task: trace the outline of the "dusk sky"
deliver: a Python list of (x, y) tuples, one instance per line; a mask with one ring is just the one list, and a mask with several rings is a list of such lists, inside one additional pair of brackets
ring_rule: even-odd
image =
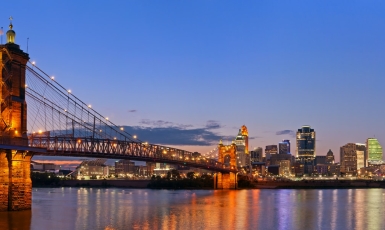
[[(339, 160), (339, 147), (350, 142), (365, 143), (366, 138), (375, 136), (385, 146), (384, 120), (385, 116), (385, 1), (201, 1), (3, 1), (0, 25), (7, 31), (9, 23), (8, 17), (12, 15), (17, 44), (25, 51), (29, 37), (29, 53), (32, 61), (83, 100), (115, 123), (133, 127), (143, 141), (176, 146), (192, 151), (205, 152), (215, 148), (220, 138), (230, 142), (243, 124), (248, 127), (250, 138), (250, 148), (275, 144), (284, 139), (290, 139), (295, 153), (295, 137), (293, 133), (303, 125), (309, 125), (316, 130), (316, 155), (325, 155), (330, 148)], [(151, 135), (149, 130), (158, 135)]]

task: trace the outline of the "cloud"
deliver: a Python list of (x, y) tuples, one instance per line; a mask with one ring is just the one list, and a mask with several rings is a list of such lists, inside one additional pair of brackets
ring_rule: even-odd
[(134, 135), (137, 135), (138, 139), (151, 143), (165, 145), (192, 145), (209, 146), (218, 143), (222, 136), (213, 132), (208, 129), (204, 128), (192, 128), (188, 129), (179, 127), (142, 127), (138, 126), (136, 127), (125, 127), (125, 131)]
[(208, 120), (203, 127), (195, 127), (189, 124), (180, 124), (168, 121), (160, 120), (154, 120), (144, 119), (139, 122), (140, 126), (135, 126), (131, 127), (127, 126), (123, 129), (129, 133), (133, 135), (137, 135), (138, 139), (151, 143), (165, 145), (192, 145), (209, 146), (218, 143), (220, 139), (229, 139), (231, 140), (235, 137), (222, 136), (212, 130), (214, 130), (223, 127), (218, 121), (212, 120)]
[(142, 119), (139, 123), (139, 124), (144, 125), (148, 127), (157, 128), (174, 128), (185, 129), (190, 127), (194, 127), (191, 125), (179, 124), (167, 121), (161, 120), (156, 120)]
[(132, 110), (128, 110), (129, 113), (134, 113), (138, 111), (134, 109)]
[(222, 127), (218, 121), (212, 120), (208, 120), (206, 124), (206, 129), (217, 129)]
[(295, 131), (293, 130), (279, 130), (281, 131), (277, 131), (276, 134), (277, 135), (289, 135), (293, 137), (297, 136), (296, 135)]

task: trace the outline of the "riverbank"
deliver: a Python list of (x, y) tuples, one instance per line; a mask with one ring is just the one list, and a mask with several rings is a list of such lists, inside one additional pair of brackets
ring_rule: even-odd
[(150, 182), (150, 180), (64, 180), (60, 181), (59, 186), (66, 187), (113, 187), (132, 188), (147, 188), (147, 187)]
[(303, 180), (301, 181), (258, 181), (257, 183), (253, 183), (255, 189), (281, 189), (283, 188), (288, 189), (333, 189), (338, 188), (336, 189), (353, 188), (385, 188), (385, 181), (380, 181), (358, 180)]

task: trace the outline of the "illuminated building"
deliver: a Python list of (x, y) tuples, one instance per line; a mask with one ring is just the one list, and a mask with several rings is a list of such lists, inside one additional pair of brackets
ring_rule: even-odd
[[(291, 153), (290, 142), (290, 140), (281, 140), (283, 141), (279, 143), (286, 143), (286, 147), (287, 145), (286, 149), (287, 149), (286, 153)], [(281, 153), (280, 151), (279, 153)]]
[(302, 126), (302, 129), (298, 129), (296, 137), (297, 146), (296, 147), (296, 157), (304, 161), (311, 160), (315, 159), (316, 152), (315, 133), (314, 129), (311, 129), (310, 126)]
[(254, 176), (265, 176), (266, 174), (266, 163), (264, 162), (253, 162), (252, 165), (252, 171)]
[(262, 162), (263, 154), (263, 149), (260, 147), (258, 147), (251, 151), (250, 152), (251, 163), (256, 162)]
[(115, 175), (119, 177), (124, 177), (128, 175), (126, 174), (133, 174), (135, 170), (135, 163), (129, 160), (121, 159), (123, 160), (116, 161), (115, 164)]
[(330, 164), (334, 164), (334, 160), (335, 162), (334, 157), (334, 156), (333, 152), (329, 149), (329, 150), (326, 155), (326, 163)]
[(281, 154), (288, 154), (289, 150), (288, 149), (288, 144), (285, 142), (280, 142), (278, 145), (278, 153)]
[(328, 165), (324, 164), (318, 164), (315, 166), (316, 170), (316, 171), (318, 175), (322, 175), (324, 176), (328, 175)]
[(366, 156), (367, 161), (372, 164), (378, 164), (382, 163), (383, 157), (383, 153), (382, 146), (381, 146), (376, 138), (368, 138), (366, 142), (366, 147), (367, 151)]
[(365, 145), (361, 144), (352, 143), (348, 143), (340, 148), (340, 159), (341, 163), (340, 170), (344, 175), (356, 176), (359, 169), (365, 166)]
[(31, 169), (32, 171), (43, 172), (56, 172), (60, 170), (60, 166), (52, 163), (41, 163), (33, 161), (31, 161)]
[(237, 166), (238, 168), (251, 165), (250, 164), (250, 157), (248, 149), (248, 133), (247, 128), (244, 124), (239, 131), (239, 132), (236, 138), (235, 139), (236, 150), (237, 158)]
[(81, 163), (76, 169), (74, 175), (75, 175), (77, 179), (87, 179), (85, 180), (93, 179), (97, 179), (108, 176), (105, 169), (107, 166), (105, 165), (106, 159), (97, 159), (93, 160), (86, 160)]
[(340, 164), (335, 163), (333, 164), (328, 165), (328, 172), (329, 176), (339, 176), (340, 174)]
[(288, 160), (290, 162), (292, 162), (292, 155), (290, 154), (272, 154), (269, 161), (270, 161), (270, 165), (279, 165), (281, 161)]
[(314, 130), (309, 126), (302, 126), (302, 129), (298, 129), (297, 133), (296, 134), (296, 161), (301, 163), (305, 165), (304, 166), (305, 174), (311, 174), (313, 170), (311, 169), (314, 165), (314, 161), (316, 153), (316, 134)]
[(277, 152), (277, 145), (267, 145), (265, 148), (265, 152), (266, 160), (269, 160), (270, 159), (272, 154), (277, 154), (278, 150)]
[(303, 176), (305, 172), (304, 165), (305, 164), (297, 162), (295, 163), (294, 163), (293, 167), (293, 171), (295, 176)]
[(358, 170), (365, 167), (366, 165), (366, 159), (365, 154), (366, 156), (366, 145), (364, 144), (356, 143), (357, 162), (357, 170)]
[(279, 175), (284, 176), (290, 176), (291, 164), (290, 160), (281, 160), (279, 163)]

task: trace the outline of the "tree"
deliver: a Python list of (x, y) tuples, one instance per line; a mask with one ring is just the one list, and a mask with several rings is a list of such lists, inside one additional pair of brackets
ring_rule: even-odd
[(195, 179), (195, 172), (188, 172), (186, 176), (187, 176), (187, 178), (191, 180)]
[(167, 174), (167, 179), (170, 180), (177, 180), (181, 178), (180, 174), (178, 170), (172, 169), (174, 170), (169, 171)]

